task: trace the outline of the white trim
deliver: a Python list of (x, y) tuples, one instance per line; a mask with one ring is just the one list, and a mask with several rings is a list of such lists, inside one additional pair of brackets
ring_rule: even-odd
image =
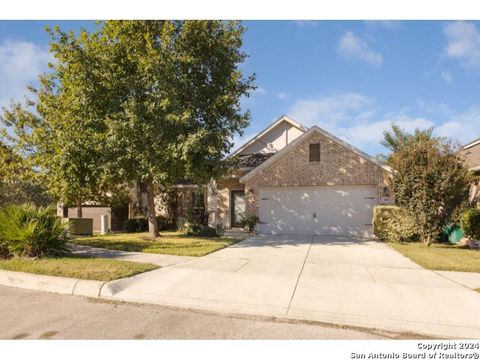
[(467, 144), (463, 147), (464, 150), (470, 148), (479, 144), (480, 144), (480, 139), (477, 139)]
[(312, 126), (308, 131), (301, 135), (292, 142), (272, 156), (264, 162), (239, 179), (240, 183), (243, 183), (251, 178), (261, 170), (264, 169), (294, 149), (298, 144), (315, 131), (325, 136), (336, 143), (342, 146), (355, 153), (366, 160), (371, 162), (382, 168), (388, 172), (393, 174), (394, 170), (392, 168), (384, 164), (375, 158), (365, 153), (351, 145), (322, 129), (317, 126)]
[(471, 171), (475, 171), (480, 170), (480, 165), (475, 166), (468, 169)]
[(249, 140), (243, 145), (233, 153), (229, 156), (232, 157), (236, 155), (252, 144), (261, 137), (268, 133), (268, 132), (274, 128), (279, 124), (284, 121), (289, 123), (293, 126), (305, 132), (309, 129), (306, 127), (294, 120), (285, 115), (283, 115), (273, 122), (273, 123)]

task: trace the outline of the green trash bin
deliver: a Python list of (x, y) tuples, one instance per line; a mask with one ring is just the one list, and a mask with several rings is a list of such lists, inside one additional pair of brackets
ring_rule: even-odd
[(442, 235), (443, 240), (447, 242), (447, 241), (453, 244), (455, 244), (459, 242), (463, 237), (464, 239), (464, 233), (460, 226), (456, 224), (448, 224), (444, 229)]

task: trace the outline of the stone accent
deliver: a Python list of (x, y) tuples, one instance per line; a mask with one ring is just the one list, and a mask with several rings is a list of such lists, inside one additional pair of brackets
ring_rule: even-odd
[[(247, 214), (258, 214), (258, 196), (260, 187), (288, 187), (334, 185), (378, 185), (379, 190), (378, 199), (380, 199), (381, 191), (386, 184), (385, 180), (387, 173), (383, 168), (369, 161), (320, 133), (314, 131), (287, 153), (265, 169), (256, 174), (245, 183)], [(320, 143), (320, 162), (309, 162), (309, 147), (310, 143)]]

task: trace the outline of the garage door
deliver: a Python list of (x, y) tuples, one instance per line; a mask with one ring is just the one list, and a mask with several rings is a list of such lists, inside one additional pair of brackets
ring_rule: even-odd
[(319, 186), (321, 187), (260, 188), (260, 217), (259, 232), (273, 234), (315, 234), (372, 236), (372, 210), (376, 203), (377, 193), (377, 186)]

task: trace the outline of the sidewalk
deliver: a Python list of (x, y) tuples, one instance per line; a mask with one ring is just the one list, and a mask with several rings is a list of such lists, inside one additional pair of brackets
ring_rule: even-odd
[(438, 274), (450, 280), (466, 287), (473, 290), (480, 289), (480, 273), (465, 272), (449, 271), (434, 271)]

